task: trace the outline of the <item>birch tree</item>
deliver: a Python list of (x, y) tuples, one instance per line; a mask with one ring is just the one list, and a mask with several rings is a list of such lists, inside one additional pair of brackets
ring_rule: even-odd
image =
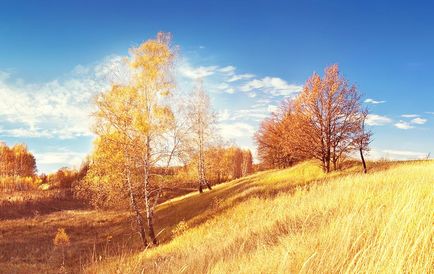
[(170, 42), (171, 38), (169, 34), (159, 33), (156, 39), (148, 41), (136, 48), (132, 49), (131, 67), (133, 68), (133, 75), (132, 84), (137, 91), (137, 97), (132, 109), (134, 109), (133, 120), (134, 128), (141, 145), (137, 146), (140, 157), (143, 174), (142, 185), (144, 192), (144, 200), (149, 236), (154, 244), (158, 243), (154, 229), (154, 213), (162, 186), (155, 186), (156, 180), (152, 178), (152, 168), (162, 161), (167, 154), (164, 143), (164, 134), (168, 131), (173, 120), (173, 114), (167, 103), (163, 101), (169, 96), (174, 87), (173, 77), (171, 73), (174, 59), (174, 53), (170, 46)]
[(215, 122), (215, 115), (212, 110), (209, 97), (206, 93), (204, 89), (202, 80), (199, 80), (191, 97), (192, 98), (189, 104), (189, 114), (192, 132), (194, 136), (193, 144), (194, 150), (198, 156), (197, 166), (198, 180), (198, 187), (199, 193), (203, 193), (203, 188), (207, 187), (210, 191), (212, 188), (206, 177), (206, 166), (205, 151), (210, 141), (212, 128)]
[[(160, 32), (155, 39), (151, 39), (131, 50), (131, 56), (128, 61), (130, 68), (128, 79), (124, 79), (123, 84), (113, 85), (109, 91), (101, 93), (96, 100), (97, 110), (95, 114), (96, 120), (95, 133), (99, 136), (94, 158), (100, 158), (99, 165), (109, 178), (122, 178), (123, 183), (121, 189), (128, 193), (131, 208), (135, 214), (139, 233), (145, 246), (147, 244), (143, 221), (145, 218), (150, 239), (154, 245), (158, 243), (154, 227), (154, 215), (161, 189), (161, 181), (153, 171), (162, 164), (168, 153), (167, 139), (165, 135), (173, 122), (173, 114), (167, 101), (174, 87), (173, 79), (171, 74), (174, 57), (174, 53), (170, 45), (170, 35)], [(93, 172), (98, 170), (98, 165), (90, 164), (89, 181), (100, 180), (100, 174)], [(140, 208), (143, 204), (146, 218), (142, 217)], [(104, 160), (114, 164), (107, 169)]]
[[(134, 128), (133, 119), (135, 112), (134, 108), (131, 108), (135, 103), (137, 99), (137, 90), (130, 87), (113, 85), (110, 91), (99, 94), (96, 100), (97, 110), (94, 115), (96, 121), (94, 131), (99, 137), (98, 137), (93, 157), (94, 161), (87, 177), (88, 183), (92, 184), (95, 180), (99, 187), (105, 187), (100, 185), (105, 183), (107, 191), (102, 191), (108, 199), (114, 199), (117, 195), (118, 191), (126, 190), (130, 201), (130, 206), (135, 216), (138, 232), (145, 248), (147, 245), (143, 217), (140, 212), (139, 205), (137, 200), (139, 196), (137, 188), (133, 186), (133, 173), (135, 173), (135, 165), (134, 160), (136, 153), (136, 145), (138, 141)], [(116, 182), (120, 177), (123, 182), (120, 186), (116, 186)], [(101, 197), (97, 196), (97, 203), (100, 202)]]

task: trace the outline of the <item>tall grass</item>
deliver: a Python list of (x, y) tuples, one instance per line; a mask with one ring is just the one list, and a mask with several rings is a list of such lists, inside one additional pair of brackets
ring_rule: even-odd
[[(90, 266), (85, 272), (92, 273), (294, 273), (434, 273), (434, 267), (434, 191), (434, 163), (427, 161), (416, 163), (404, 163), (370, 174), (338, 174), (326, 176), (311, 163), (282, 171), (266, 172), (238, 181), (222, 185), (216, 192), (222, 200), (218, 203), (213, 203), (218, 195), (188, 196), (173, 205), (178, 219), (183, 218), (177, 215), (189, 213), (176, 210), (186, 204), (202, 202), (210, 205), (206, 212), (206, 221), (197, 223), (188, 221), (186, 230), (167, 243), (134, 256), (120, 256)], [(241, 192), (234, 196), (222, 196), (224, 188)], [(245, 190), (233, 187), (243, 182)], [(166, 218), (176, 217), (166, 214)]]

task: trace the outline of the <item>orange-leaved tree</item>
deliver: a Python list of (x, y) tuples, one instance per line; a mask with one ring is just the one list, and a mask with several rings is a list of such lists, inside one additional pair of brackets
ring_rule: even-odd
[(325, 69), (325, 75), (321, 78), (316, 72), (308, 79), (302, 91), (297, 97), (295, 101), (296, 113), (301, 121), (298, 133), (301, 135), (299, 139), (300, 145), (306, 147), (307, 155), (321, 161), (325, 172), (330, 172), (333, 164), (333, 169), (337, 169), (338, 164), (342, 157), (353, 151), (357, 148), (356, 142), (358, 138), (363, 119), (361, 101), (360, 103), (361, 96), (355, 85), (350, 85), (346, 79), (340, 74), (338, 66), (335, 64)]
[(361, 96), (355, 85), (351, 85), (340, 73), (337, 64), (326, 68), (323, 77), (315, 73), (308, 79), (302, 91), (292, 100), (284, 101), (279, 111), (273, 114), (271, 118), (264, 120), (255, 136), (258, 147), (258, 154), (263, 164), (268, 167), (286, 167), (304, 159), (317, 159), (321, 161), (324, 171), (329, 172), (333, 169), (337, 169), (342, 159), (356, 151), (360, 151), (365, 173), (366, 169), (363, 152), (368, 150), (372, 133), (366, 130), (364, 123), (368, 113), (361, 105)]

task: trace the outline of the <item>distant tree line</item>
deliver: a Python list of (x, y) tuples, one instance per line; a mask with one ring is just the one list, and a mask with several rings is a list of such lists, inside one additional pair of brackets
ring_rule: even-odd
[(45, 189), (62, 188), (67, 189), (72, 187), (86, 175), (88, 167), (88, 163), (86, 160), (79, 169), (63, 167), (56, 171), (47, 175), (43, 173), (37, 176), (37, 169), (35, 157), (33, 155), (27, 148), (26, 144), (17, 144), (11, 147), (0, 141), (0, 191), (20, 191), (31, 190), (39, 188)]
[(17, 144), (9, 148), (5, 143), (0, 142), (0, 176), (20, 176), (22, 177), (35, 176), (37, 171), (35, 157), (28, 150), (26, 145), (22, 144)]

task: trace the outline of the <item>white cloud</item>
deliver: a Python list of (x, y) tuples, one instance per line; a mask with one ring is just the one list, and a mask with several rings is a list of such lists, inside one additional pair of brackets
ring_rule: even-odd
[(230, 113), (228, 109), (222, 109), (224, 110), (220, 110), (217, 115), (219, 121), (225, 121), (230, 119)]
[(394, 159), (419, 159), (426, 158), (427, 154), (428, 153), (411, 151), (401, 150), (383, 150), (383, 153), (388, 154)]
[(227, 139), (237, 138), (244, 137), (252, 137), (255, 131), (254, 127), (246, 123), (236, 122), (238, 123), (223, 123), (218, 125), (218, 127), (222, 136)]
[(256, 75), (252, 74), (237, 74), (239, 75), (234, 75), (226, 81), (229, 82), (233, 82), (241, 80), (250, 79), (254, 77)]
[(422, 152), (403, 150), (391, 149), (380, 149), (372, 148), (368, 153), (367, 158), (374, 160), (382, 159), (395, 160), (407, 160), (422, 159), (426, 159), (428, 155), (428, 153)]
[(93, 66), (86, 67), (78, 65), (71, 74), (66, 77), (39, 84), (21, 82), (17, 83), (4, 78), (0, 82), (0, 112), (1, 126), (0, 135), (14, 137), (38, 137), (71, 138), (79, 136), (91, 136), (90, 128), (91, 120), (89, 116), (92, 110), (92, 99), (95, 94), (107, 88), (110, 82), (117, 78), (121, 77), (124, 64), (119, 56), (112, 56)]
[(406, 118), (412, 118), (419, 117), (419, 115), (415, 114), (405, 114), (401, 115), (401, 117)]
[(265, 77), (259, 80), (255, 79), (250, 81), (241, 86), (241, 90), (245, 92), (249, 92), (253, 90), (261, 90), (265, 92), (269, 93), (274, 96), (288, 96), (301, 91), (303, 87), (299, 85), (289, 84), (284, 80), (280, 78), (276, 77)]
[(408, 122), (400, 120), (400, 121), (394, 124), (396, 128), (405, 130), (413, 128), (413, 126)]
[(229, 88), (223, 91), (227, 93), (229, 94), (231, 94), (235, 93), (235, 89), (233, 88)]
[(204, 78), (210, 76), (214, 74), (218, 68), (218, 66), (206, 66), (192, 67), (189, 63), (185, 62), (184, 62), (178, 67), (179, 71), (183, 76), (187, 78), (194, 79)]
[(22, 128), (18, 128), (6, 129), (0, 128), (0, 136), (13, 137), (21, 138), (26, 137), (47, 137), (51, 139), (52, 135), (48, 130), (44, 130), (33, 128), (34, 129)]
[(279, 108), (275, 105), (268, 105), (268, 111), (272, 113), (275, 113), (278, 109)]
[(369, 98), (368, 98), (363, 102), (371, 104), (381, 104), (386, 102), (387, 101), (382, 101), (376, 100)]
[(225, 66), (227, 67), (220, 68), (219, 71), (220, 72), (231, 75), (233, 75), (236, 69), (234, 66)]
[(269, 106), (254, 108), (244, 109), (240, 109), (234, 112), (230, 119), (231, 120), (235, 121), (239, 120), (254, 121), (258, 122), (270, 116), (270, 112), (272, 112), (273, 108), (272, 104)]
[(217, 89), (229, 94), (231, 94), (235, 93), (235, 89), (232, 87), (227, 83), (223, 82), (224, 83), (221, 83), (216, 87)]
[(392, 121), (391, 119), (385, 116), (383, 116), (375, 114), (368, 114), (368, 115), (365, 122), (367, 125), (374, 126), (382, 126), (391, 123)]
[(72, 151), (65, 150), (63, 151), (58, 151), (38, 153), (39, 152), (32, 152), (35, 156), (36, 160), (38, 164), (47, 165), (53, 165), (68, 166), (79, 167), (86, 155), (85, 153), (74, 152)]
[(427, 119), (422, 118), (418, 117), (413, 119), (410, 121), (410, 122), (414, 124), (418, 124), (421, 125), (426, 123), (427, 121)]
[(276, 77), (265, 77), (261, 79), (252, 79), (256, 75), (249, 73), (237, 73), (236, 67), (231, 65), (227, 66), (210, 65), (208, 66), (196, 66), (187, 58), (182, 58), (178, 60), (176, 70), (177, 74), (176, 75), (178, 90), (182, 90), (187, 91), (193, 88), (191, 81), (197, 79), (202, 78), (206, 89), (211, 93), (222, 93), (233, 94), (237, 91), (241, 91), (245, 93), (247, 97), (251, 98), (269, 96), (290, 96), (302, 90), (302, 86), (293, 84), (289, 84), (283, 79)]
[(248, 82), (241, 87), (241, 90), (245, 92), (247, 92), (256, 89), (260, 89), (264, 87), (264, 84), (261, 80), (255, 79), (249, 82)]
[(254, 92), (250, 92), (246, 94), (248, 95), (247, 96), (251, 98), (254, 98), (258, 95)]

